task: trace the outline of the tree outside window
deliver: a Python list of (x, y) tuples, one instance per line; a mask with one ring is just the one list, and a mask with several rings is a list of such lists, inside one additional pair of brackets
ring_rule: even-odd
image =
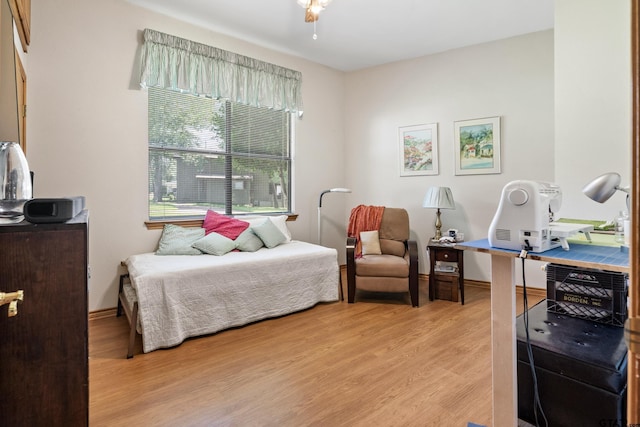
[(195, 96), (163, 89), (149, 88), (149, 218), (153, 220), (176, 218), (202, 217), (209, 208), (225, 214), (262, 213), (287, 213), (291, 211), (290, 185), (291, 177), (291, 113), (248, 106), (228, 101)]

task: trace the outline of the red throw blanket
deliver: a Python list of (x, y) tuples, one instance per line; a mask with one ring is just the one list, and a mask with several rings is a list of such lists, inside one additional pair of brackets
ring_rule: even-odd
[(347, 232), (349, 237), (356, 237), (355, 257), (361, 257), (361, 252), (360, 231), (368, 231), (379, 230), (380, 228), (384, 207), (380, 206), (373, 206), (359, 205), (351, 210)]

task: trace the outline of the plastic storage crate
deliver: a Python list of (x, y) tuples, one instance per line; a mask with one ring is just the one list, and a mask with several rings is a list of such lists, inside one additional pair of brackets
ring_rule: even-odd
[(551, 312), (560, 313), (601, 323), (622, 327), (627, 317), (628, 274), (592, 269), (584, 269), (554, 264), (547, 264), (547, 310)]

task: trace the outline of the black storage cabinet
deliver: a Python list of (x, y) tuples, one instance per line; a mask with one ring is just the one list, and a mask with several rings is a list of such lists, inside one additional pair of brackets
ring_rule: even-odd
[[(542, 301), (529, 310), (529, 333), (541, 404), (550, 426), (626, 426), (627, 351), (622, 328), (548, 311), (546, 302)], [(530, 423), (535, 424), (534, 405), (534, 389), (530, 364), (527, 349), (523, 314), (517, 317), (517, 365), (518, 387), (518, 418)]]

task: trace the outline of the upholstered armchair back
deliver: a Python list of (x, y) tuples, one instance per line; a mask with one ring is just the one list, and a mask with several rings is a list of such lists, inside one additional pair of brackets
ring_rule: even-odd
[(409, 219), (407, 211), (401, 208), (393, 208), (385, 207), (381, 222), (379, 233), (380, 246), (382, 254), (393, 255), (403, 257), (407, 249), (405, 243), (409, 238), (410, 234)]

